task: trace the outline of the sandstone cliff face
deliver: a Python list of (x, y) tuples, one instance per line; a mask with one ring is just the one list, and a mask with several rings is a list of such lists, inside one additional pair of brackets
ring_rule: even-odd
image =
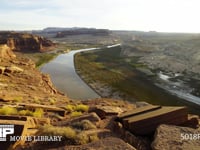
[(51, 82), (50, 77), (44, 74), (41, 74), (35, 67), (35, 66), (34, 62), (27, 58), (24, 58), (19, 55), (18, 56), (20, 57), (16, 57), (10, 47), (9, 48), (6, 44), (4, 45), (0, 45), (0, 104), (5, 102), (17, 102), (15, 101), (21, 102), (30, 103), (28, 102), (37, 103), (35, 102), (42, 104), (49, 105), (49, 101), (53, 99), (55, 102), (59, 104), (68, 102), (68, 98), (55, 89), (52, 83)]
[(54, 45), (51, 41), (44, 38), (40, 36), (33, 35), (25, 33), (7, 32), (0, 32), (0, 44), (7, 44), (12, 50), (25, 51), (23, 52), (34, 51), (45, 51), (49, 49), (49, 48), (54, 46)]
[(11, 51), (10, 47), (9, 47), (5, 44), (1, 45), (0, 46), (0, 61), (3, 57), (3, 59), (11, 59), (16, 57), (14, 53)]

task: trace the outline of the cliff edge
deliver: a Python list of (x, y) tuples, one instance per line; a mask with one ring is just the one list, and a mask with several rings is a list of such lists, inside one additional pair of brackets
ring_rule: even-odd
[(7, 46), (11, 48), (11, 50), (21, 51), (25, 52), (36, 51), (42, 52), (50, 50), (55, 44), (49, 40), (43, 37), (30, 34), (26, 33), (21, 33), (5, 31), (3, 32), (4, 31), (0, 32), (0, 44), (7, 44)]

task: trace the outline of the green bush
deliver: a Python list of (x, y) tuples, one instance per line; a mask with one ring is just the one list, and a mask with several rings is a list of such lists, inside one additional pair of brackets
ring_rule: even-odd
[(39, 108), (37, 108), (33, 113), (33, 117), (38, 117), (39, 118), (43, 117), (44, 112), (43, 109)]
[(69, 115), (72, 117), (77, 117), (82, 115), (82, 112), (76, 111), (73, 112)]
[(87, 112), (89, 108), (89, 106), (82, 104), (80, 104), (75, 107), (75, 111)]
[(74, 112), (72, 111), (83, 112), (87, 112), (89, 108), (89, 106), (83, 104), (75, 105), (67, 104), (69, 105), (65, 105), (67, 106), (65, 107), (68, 112)]
[(39, 129), (39, 133), (40, 135), (55, 136), (61, 136), (68, 139), (75, 139), (76, 135), (76, 131), (70, 127), (55, 127), (50, 125), (46, 125), (44, 126)]
[(82, 144), (80, 145), (85, 144), (89, 143), (89, 137), (84, 133), (83, 132), (79, 133), (76, 137), (76, 143), (78, 144)]
[(84, 130), (96, 129), (96, 127), (91, 121), (87, 120), (83, 120), (80, 122), (76, 122), (72, 124), (72, 127), (77, 129)]
[(99, 141), (97, 140), (99, 140), (99, 136), (98, 138), (97, 134), (92, 134), (94, 135), (90, 135), (89, 138), (89, 142)]
[(38, 133), (37, 133), (38, 135), (49, 136), (62, 136), (62, 139), (67, 140), (68, 143), (75, 144), (86, 144), (90, 142), (98, 140), (98, 138), (97, 134), (87, 135), (87, 134), (83, 132), (79, 132), (70, 127), (57, 127), (49, 125), (45, 125), (41, 127), (40, 126)]
[(18, 113), (16, 108), (14, 108), (6, 105), (1, 108), (0, 109), (0, 114), (3, 115), (16, 115)]
[(56, 102), (56, 100), (51, 98), (50, 97), (49, 101), (51, 105), (54, 105)]
[(18, 112), (19, 115), (26, 116), (33, 116), (33, 112), (29, 110), (22, 110)]
[(65, 105), (67, 106), (65, 107), (68, 112), (73, 112), (75, 108), (75, 106), (70, 104), (67, 104), (69, 105)]

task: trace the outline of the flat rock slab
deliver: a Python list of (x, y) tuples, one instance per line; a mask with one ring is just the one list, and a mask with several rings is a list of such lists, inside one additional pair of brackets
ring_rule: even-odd
[(155, 150), (199, 150), (200, 148), (200, 130), (198, 129), (194, 129), (186, 127), (182, 127), (169, 125), (160, 125), (157, 129), (155, 134), (154, 136), (154, 140), (152, 144), (152, 149)]
[(150, 106), (146, 106), (134, 109), (133, 111), (124, 113), (125, 114), (121, 114), (118, 118), (119, 121), (122, 122), (124, 128), (128, 130), (137, 135), (143, 135), (152, 134), (160, 124), (167, 124), (178, 125), (182, 124), (188, 120), (188, 116), (187, 109), (186, 107), (164, 107), (149, 105)]
[(149, 105), (141, 107), (140, 107), (131, 111), (126, 112), (119, 115), (118, 117), (121, 121), (122, 120), (126, 118), (142, 114), (152, 111), (156, 110), (161, 108), (161, 106)]

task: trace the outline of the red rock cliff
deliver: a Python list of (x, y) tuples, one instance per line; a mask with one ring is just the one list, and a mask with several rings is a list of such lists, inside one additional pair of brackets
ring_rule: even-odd
[(7, 44), (12, 50), (25, 51), (44, 51), (49, 50), (50, 47), (54, 46), (54, 42), (53, 44), (51, 41), (44, 38), (43, 37), (30, 34), (25, 33), (7, 32), (0, 32), (0, 44)]

